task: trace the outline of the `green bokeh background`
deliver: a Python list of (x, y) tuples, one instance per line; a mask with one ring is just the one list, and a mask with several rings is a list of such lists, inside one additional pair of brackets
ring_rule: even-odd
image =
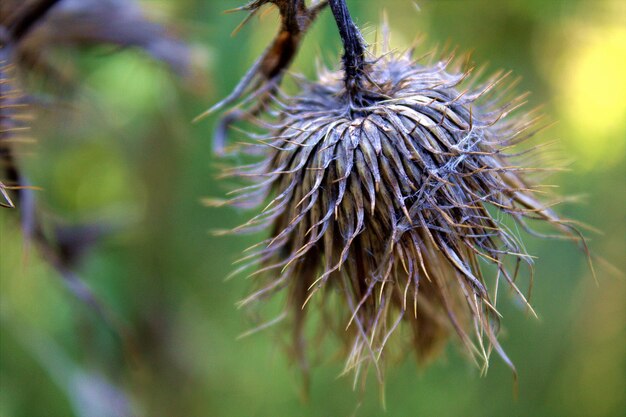
[[(221, 197), (231, 185), (217, 179), (221, 162), (211, 154), (213, 117), (194, 125), (189, 121), (229, 92), (271, 39), (276, 29), (276, 12), (254, 19), (234, 37), (229, 36), (244, 15), (221, 13), (242, 4), (240, 0), (165, 0), (142, 2), (154, 17), (174, 25), (192, 46), (202, 74), (195, 82), (180, 80), (139, 51), (126, 50), (112, 54), (94, 50), (73, 53), (81, 86), (74, 111), (40, 110), (32, 132), (39, 142), (22, 159), (32, 182), (43, 188), (37, 194), (48, 215), (76, 223), (95, 221), (113, 224), (116, 229), (90, 252), (78, 270), (83, 279), (136, 336), (135, 356), (126, 354), (121, 340), (97, 315), (69, 293), (56, 273), (40, 260), (34, 248), (27, 250), (14, 218), (6, 209), (0, 213), (0, 417), (101, 416), (102, 379), (124, 392), (137, 416), (455, 416), (620, 416), (626, 409), (626, 284), (623, 274), (626, 256), (626, 78), (626, 4), (618, 0), (459, 0), (383, 1), (347, 0), (353, 16), (370, 41), (385, 9), (396, 48), (407, 47), (416, 36), (426, 34), (420, 50), (448, 42), (493, 69), (510, 69), (521, 78), (519, 91), (532, 91), (529, 107), (545, 104), (544, 111), (557, 124), (542, 132), (540, 141), (557, 140), (555, 148), (571, 170), (550, 178), (562, 195), (581, 195), (580, 203), (560, 205), (560, 213), (596, 227), (601, 233), (589, 233), (591, 250), (608, 262), (596, 260), (597, 282), (592, 278), (583, 253), (566, 242), (526, 239), (528, 252), (538, 255), (532, 303), (540, 318), (534, 320), (510, 294), (503, 294), (499, 303), (503, 316), (502, 344), (519, 370), (519, 393), (515, 395), (511, 371), (494, 355), (486, 377), (466, 361), (456, 342), (451, 342), (442, 357), (425, 369), (417, 366), (412, 356), (388, 369), (385, 412), (380, 405), (378, 388), (373, 378), (364, 392), (353, 391), (351, 377), (339, 377), (343, 363), (329, 342), (312, 374), (308, 401), (301, 400), (301, 377), (283, 353), (273, 330), (236, 340), (251, 324), (235, 304), (250, 286), (243, 276), (224, 282), (240, 252), (255, 241), (251, 236), (214, 237), (209, 231), (240, 224), (249, 214), (228, 209), (209, 209), (200, 204), (203, 197)], [(292, 70), (312, 77), (317, 59), (336, 67), (341, 49), (332, 17), (326, 10), (306, 38)]]

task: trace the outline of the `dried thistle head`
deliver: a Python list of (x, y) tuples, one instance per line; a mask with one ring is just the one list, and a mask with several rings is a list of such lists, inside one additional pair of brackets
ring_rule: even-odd
[[(502, 86), (506, 75), (496, 75), (483, 84), (469, 81), (471, 70), (463, 70), (446, 60), (425, 64), (411, 55), (384, 51), (377, 59), (365, 60), (358, 33), (350, 22), (341, 32), (345, 50), (343, 71), (321, 71), (316, 81), (299, 80), (300, 92), (292, 97), (279, 92), (264, 117), (255, 121), (267, 133), (248, 136), (255, 141), (246, 150), (263, 158), (258, 164), (231, 170), (230, 174), (254, 181), (228, 203), (244, 208), (266, 203), (260, 213), (235, 231), (270, 229), (271, 237), (255, 246), (246, 267), (261, 265), (254, 273), (259, 288), (241, 303), (249, 304), (282, 292), (288, 293), (286, 312), (294, 327), (294, 350), (303, 364), (304, 324), (312, 304), (328, 311), (321, 326), (339, 330), (347, 350), (346, 371), (374, 365), (380, 379), (383, 371), (378, 365), (393, 334), (402, 326), (420, 361), (435, 354), (451, 332), (456, 333), (469, 353), (486, 364), (493, 348), (513, 368), (498, 342), (499, 315), (496, 309), (497, 290), (500, 280), (509, 285), (526, 304), (527, 300), (515, 283), (520, 263), (533, 264), (518, 236), (507, 227), (506, 217), (528, 230), (527, 219), (539, 219), (551, 224), (565, 236), (578, 239), (577, 232), (536, 197), (537, 186), (530, 181), (515, 146), (534, 134), (537, 119), (532, 113), (518, 114), (523, 97), (510, 99), (510, 89)], [(340, 2), (329, 2), (338, 22), (342, 20)]]

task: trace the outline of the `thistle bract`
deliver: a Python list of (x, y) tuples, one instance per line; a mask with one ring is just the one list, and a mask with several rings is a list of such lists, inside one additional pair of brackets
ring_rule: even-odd
[(364, 65), (361, 84), (349, 95), (341, 72), (322, 71), (317, 82), (300, 81), (300, 93), (292, 97), (278, 94), (274, 102), (273, 117), (257, 121), (268, 133), (262, 136), (250, 135), (258, 142), (249, 147), (250, 152), (263, 155), (261, 163), (231, 172), (256, 183), (243, 189), (229, 203), (247, 207), (262, 203), (266, 204), (261, 213), (236, 230), (270, 229), (272, 235), (247, 258), (261, 265), (256, 272), (259, 289), (243, 301), (244, 305), (282, 291), (288, 292), (288, 314), (294, 322), (296, 351), (303, 345), (302, 327), (309, 307), (322, 304), (333, 291), (341, 306), (323, 317), (336, 323), (322, 325), (339, 329), (348, 349), (346, 369), (357, 369), (364, 364), (377, 364), (394, 331), (405, 325), (420, 360), (435, 352), (449, 332), (456, 332), (472, 356), (487, 359), (492, 347), (510, 364), (497, 342), (498, 314), (495, 308), (498, 281), (506, 282), (527, 302), (514, 283), (520, 260), (532, 264), (520, 241), (501, 220), (508, 216), (524, 226), (526, 217), (546, 220), (567, 231), (560, 219), (535, 198), (532, 186), (524, 178), (510, 147), (527, 138), (534, 123), (530, 114), (512, 117), (508, 114), (521, 104), (522, 98), (509, 100), (505, 88), (498, 88), (504, 77), (499, 75), (478, 86), (466, 81), (470, 72), (455, 69), (445, 61), (422, 65), (409, 54), (388, 54)]

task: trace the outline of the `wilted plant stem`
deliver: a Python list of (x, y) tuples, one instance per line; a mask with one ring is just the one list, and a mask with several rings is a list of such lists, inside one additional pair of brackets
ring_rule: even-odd
[(344, 49), (343, 61), (344, 67), (344, 81), (349, 98), (351, 101), (357, 98), (360, 89), (364, 63), (364, 56), (365, 50), (360, 32), (352, 20), (348, 9), (345, 0), (329, 0), (329, 5), (333, 13), (342, 41)]

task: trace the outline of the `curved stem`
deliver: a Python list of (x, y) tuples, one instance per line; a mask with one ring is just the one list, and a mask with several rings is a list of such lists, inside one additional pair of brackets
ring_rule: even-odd
[(329, 5), (333, 13), (342, 40), (344, 51), (343, 60), (345, 76), (344, 80), (347, 91), (351, 99), (354, 97), (360, 87), (364, 61), (365, 48), (363, 44), (361, 33), (352, 20), (348, 9), (345, 0), (329, 0)]

